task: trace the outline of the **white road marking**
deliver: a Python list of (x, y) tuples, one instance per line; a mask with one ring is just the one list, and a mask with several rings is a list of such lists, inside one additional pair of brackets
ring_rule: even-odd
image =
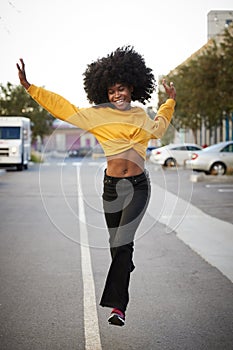
[(80, 237), (81, 253), (81, 262), (83, 282), (83, 292), (84, 314), (84, 321), (85, 343), (85, 350), (101, 350), (102, 348), (100, 338), (99, 327), (96, 304), (95, 288), (92, 269), (88, 235), (86, 224), (86, 219), (85, 212), (82, 189), (81, 187), (80, 168), (79, 166), (76, 167), (77, 177), (78, 196), (79, 216)]
[(95, 166), (99, 164), (100, 163), (94, 162), (88, 162), (88, 166)]
[(233, 184), (229, 184), (230, 183), (226, 184), (206, 184), (205, 187), (208, 188), (216, 188), (218, 192), (222, 193), (233, 192)]
[(223, 193), (229, 192), (233, 192), (233, 189), (218, 189), (218, 192), (225, 192)]
[(233, 187), (233, 184), (227, 183), (229, 184), (206, 184), (205, 187), (207, 188), (211, 188), (226, 187)]
[[(213, 266), (214, 266), (233, 282), (233, 224), (221, 220), (208, 215), (190, 203), (163, 189), (154, 183), (152, 189), (152, 196), (148, 210), (157, 220), (167, 226), (167, 230), (176, 232), (178, 237)], [(161, 212), (157, 211), (159, 216), (155, 217), (155, 207), (159, 197), (163, 199), (160, 203)]]

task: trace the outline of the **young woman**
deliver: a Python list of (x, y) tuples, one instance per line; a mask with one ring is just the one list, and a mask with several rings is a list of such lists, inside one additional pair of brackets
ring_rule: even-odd
[(144, 167), (148, 142), (152, 138), (156, 139), (162, 137), (168, 127), (174, 111), (176, 92), (172, 82), (169, 87), (164, 80), (163, 84), (169, 97), (160, 108), (154, 121), (148, 117), (143, 108), (131, 105), (131, 101), (138, 101), (144, 104), (149, 100), (155, 87), (155, 80), (151, 69), (146, 66), (143, 57), (135, 51), (133, 47), (127, 46), (118, 49), (106, 56), (88, 65), (84, 75), (84, 86), (88, 100), (95, 105), (88, 108), (78, 108), (60, 96), (44, 89), (31, 84), (27, 81), (23, 59), (17, 65), (20, 82), (31, 96), (35, 100), (55, 117), (93, 133), (103, 148), (107, 159), (107, 167), (104, 174), (103, 193), (103, 203), (105, 218), (109, 233), (110, 251), (112, 260), (100, 304), (105, 307), (109, 307), (113, 309), (108, 320), (110, 324), (123, 326), (125, 322), (125, 313), (129, 299), (128, 291), (130, 278), (130, 274), (134, 268), (133, 259), (134, 240), (135, 234), (147, 207), (150, 196), (150, 183), (149, 176)]

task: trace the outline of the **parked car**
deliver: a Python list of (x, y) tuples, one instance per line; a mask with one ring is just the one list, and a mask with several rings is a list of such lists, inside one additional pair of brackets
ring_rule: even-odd
[(171, 144), (161, 147), (157, 148), (151, 152), (150, 161), (156, 164), (159, 164), (167, 167), (182, 166), (183, 166), (185, 162), (187, 159), (191, 159), (191, 156), (194, 151), (201, 151), (202, 147), (196, 144), (190, 143), (182, 143), (178, 144)]
[(100, 144), (98, 144), (94, 147), (92, 155), (93, 160), (94, 159), (96, 159), (105, 157), (105, 155), (103, 149)]
[(88, 157), (92, 155), (92, 151), (93, 151), (91, 147), (79, 147), (81, 148), (71, 150), (70, 149), (68, 153), (69, 157)]
[(202, 171), (207, 174), (216, 175), (224, 175), (228, 171), (233, 170), (233, 141), (227, 141), (225, 142), (221, 142), (205, 148), (200, 152), (193, 152), (191, 159), (186, 162), (186, 167), (192, 169), (196, 171)]
[(152, 151), (153, 150), (157, 148), (156, 146), (148, 146), (146, 150), (146, 159), (149, 159), (150, 156)]

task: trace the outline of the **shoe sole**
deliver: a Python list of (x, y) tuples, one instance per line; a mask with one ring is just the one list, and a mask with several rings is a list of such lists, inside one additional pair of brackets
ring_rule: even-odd
[(109, 324), (119, 326), (124, 326), (125, 322), (125, 320), (118, 315), (114, 314), (110, 316), (108, 320)]

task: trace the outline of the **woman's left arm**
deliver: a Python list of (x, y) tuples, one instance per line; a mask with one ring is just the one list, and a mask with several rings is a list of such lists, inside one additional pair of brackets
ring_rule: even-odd
[(166, 102), (161, 105), (154, 119), (153, 129), (152, 133), (153, 137), (157, 139), (162, 137), (166, 131), (169, 125), (173, 115), (175, 107), (176, 101), (175, 102), (176, 95), (176, 91), (174, 86), (171, 82), (169, 87), (164, 79), (163, 81), (163, 85), (169, 97), (166, 101)]
[(156, 116), (155, 116), (154, 120), (157, 121), (159, 117), (165, 117), (169, 123), (173, 115), (176, 102), (175, 100), (176, 96), (176, 90), (173, 83), (171, 82), (169, 87), (166, 82), (164, 78), (162, 82), (162, 83), (164, 87), (167, 94), (168, 94), (168, 98), (165, 103), (162, 104), (159, 109)]

